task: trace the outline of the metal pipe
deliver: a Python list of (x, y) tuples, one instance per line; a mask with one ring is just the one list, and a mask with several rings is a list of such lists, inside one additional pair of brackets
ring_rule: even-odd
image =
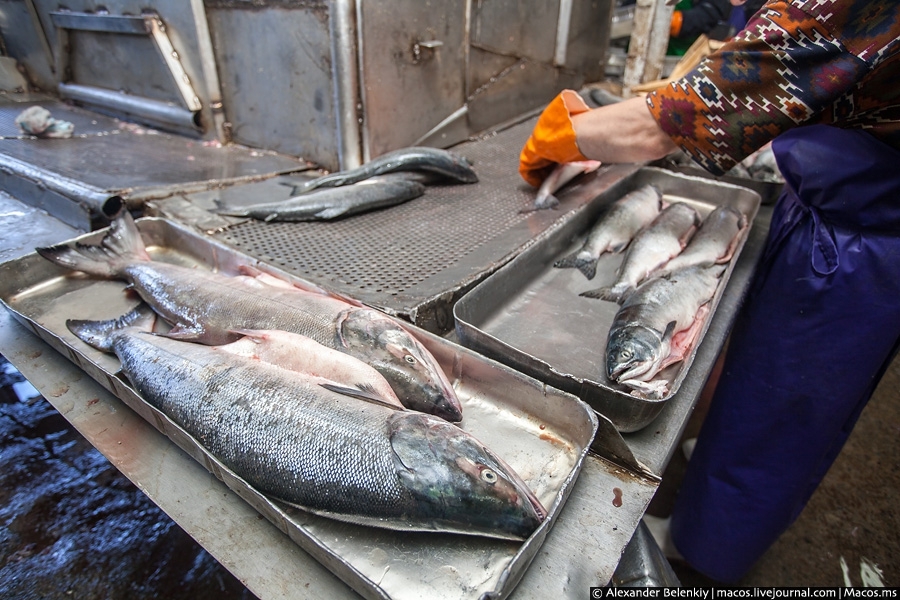
[(572, 0), (560, 0), (559, 7), (559, 14), (557, 26), (556, 47), (555, 51), (554, 64), (564, 68), (566, 61), (572, 10)]
[(355, 0), (335, 0), (330, 21), (331, 31), (333, 61), (332, 74), (334, 81), (335, 105), (337, 116), (337, 123), (340, 169), (354, 168), (362, 164), (361, 141), (360, 129), (361, 125), (357, 108), (360, 103), (359, 72), (356, 49), (354, 41), (357, 28), (357, 9)]
[(367, 122), (367, 116), (366, 87), (362, 83), (366, 80), (362, 72), (364, 63), (365, 49), (363, 31), (363, 4), (364, 0), (354, 1), (356, 16), (356, 39), (357, 47), (356, 62), (357, 68), (355, 71), (358, 83), (359, 113), (357, 119), (360, 132), (361, 152), (361, 160), (365, 162), (371, 159), (370, 152), (371, 142)]
[(205, 7), (203, 0), (191, 0), (191, 4), (197, 35), (201, 68), (206, 86), (208, 100), (213, 119), (214, 126), (218, 140), (224, 144), (230, 142), (230, 137), (225, 127), (225, 117), (221, 85), (218, 75), (215, 54)]
[(125, 114), (153, 125), (158, 125), (164, 128), (199, 131), (198, 111), (191, 111), (172, 104), (95, 87), (68, 83), (59, 83), (58, 88), (59, 92), (62, 97)]
[(39, 188), (48, 190), (70, 199), (86, 208), (95, 215), (110, 217), (114, 216), (121, 210), (123, 203), (121, 196), (115, 193), (88, 185), (84, 183), (34, 166), (5, 154), (0, 153), (0, 173), (26, 180)]

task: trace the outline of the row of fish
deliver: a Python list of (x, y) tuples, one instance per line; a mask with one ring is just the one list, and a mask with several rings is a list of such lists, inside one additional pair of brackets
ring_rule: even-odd
[(293, 222), (319, 220), (332, 220), (372, 210), (394, 206), (419, 197), (425, 193), (425, 184), (434, 178), (455, 183), (475, 183), (479, 180), (468, 159), (446, 150), (426, 147), (408, 147), (384, 154), (356, 168), (325, 175), (294, 186), (290, 197), (284, 200), (240, 206), (227, 206), (217, 201), (217, 213), (228, 216), (248, 217), (269, 222), (276, 221)]
[(696, 209), (683, 202), (665, 203), (661, 192), (651, 184), (633, 191), (614, 202), (589, 232), (581, 249), (556, 261), (554, 266), (560, 268), (576, 268), (590, 280), (595, 276), (597, 263), (602, 254), (625, 252), (614, 282), (609, 286), (583, 292), (582, 296), (612, 301), (621, 304), (607, 337), (606, 364), (607, 378), (631, 388), (643, 397), (660, 398), (667, 393), (669, 383), (663, 379), (653, 380), (666, 366), (683, 360), (696, 338), (705, 317), (704, 307), (714, 295), (725, 264), (730, 260), (747, 222), (745, 215), (727, 206), (719, 206), (702, 220)]
[[(147, 305), (111, 322), (68, 321), (69, 329), (89, 345), (118, 355), (122, 370), (144, 399), (175, 421), (229, 468), (262, 493), (313, 512), (349, 522), (406, 530), (448, 531), (524, 540), (545, 519), (546, 511), (518, 475), (479, 441), (449, 421), (462, 419), (461, 408), (452, 386), (435, 360), (410, 332), (388, 316), (336, 297), (248, 275), (232, 277), (150, 260), (134, 222), (126, 213), (113, 223), (100, 245), (68, 245), (39, 249), (38, 253), (59, 265), (100, 277), (124, 279)], [(166, 334), (151, 334), (157, 314), (172, 326)]]

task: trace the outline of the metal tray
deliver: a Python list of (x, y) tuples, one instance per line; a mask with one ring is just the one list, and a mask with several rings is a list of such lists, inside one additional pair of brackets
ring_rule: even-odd
[[(150, 405), (118, 374), (118, 359), (92, 349), (73, 336), (64, 325), (67, 318), (100, 319), (121, 315), (137, 302), (123, 291), (123, 282), (103, 281), (63, 270), (33, 253), (0, 265), (0, 298), (14, 317), (91, 376), (200, 463), (302, 547), (365, 598), (502, 598), (508, 595), (525, 572), (557, 518), (575, 482), (599, 422), (589, 407), (569, 394), (554, 389), (437, 336), (412, 328), (450, 377), (465, 409), (462, 427), (483, 441), (515, 468), (548, 509), (548, 518), (527, 541), (515, 542), (449, 534), (401, 533), (342, 523), (294, 509), (263, 496), (218, 461), (183, 430)], [(187, 229), (161, 219), (142, 219), (137, 222), (153, 259), (232, 273), (246, 263), (284, 275)], [(83, 243), (97, 243), (105, 232), (101, 231), (76, 238)]]
[(648, 425), (677, 391), (688, 372), (749, 232), (749, 227), (745, 230), (712, 301), (712, 309), (691, 352), (682, 362), (667, 368), (664, 372), (673, 382), (667, 396), (657, 400), (638, 398), (606, 380), (604, 369), (606, 337), (618, 307), (615, 303), (579, 297), (580, 293), (612, 282), (623, 255), (606, 254), (598, 261), (596, 278), (588, 280), (575, 269), (558, 269), (551, 266), (557, 259), (580, 248), (588, 231), (609, 204), (629, 192), (645, 184), (655, 184), (669, 201), (680, 200), (692, 205), (704, 215), (719, 205), (730, 206), (745, 214), (751, 225), (760, 205), (759, 194), (745, 188), (701, 178), (687, 176), (652, 167), (644, 167), (617, 183), (463, 297), (454, 307), (457, 335), (462, 344), (558, 388), (571, 392), (586, 401), (599, 413), (609, 418), (620, 432), (634, 432)]

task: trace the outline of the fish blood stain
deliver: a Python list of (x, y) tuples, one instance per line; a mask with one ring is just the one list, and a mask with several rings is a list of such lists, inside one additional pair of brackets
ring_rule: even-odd
[(622, 507), (622, 490), (618, 487), (613, 488), (614, 497), (612, 502), (613, 506), (618, 507)]

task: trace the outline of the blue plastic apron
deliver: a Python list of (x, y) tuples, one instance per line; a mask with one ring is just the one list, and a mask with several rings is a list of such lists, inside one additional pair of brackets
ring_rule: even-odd
[(761, 262), (735, 324), (724, 368), (673, 510), (671, 525), (674, 544), (694, 569), (720, 582), (737, 582), (799, 514), (836, 457), (900, 343), (900, 152), (862, 131), (818, 125), (794, 129), (777, 138), (772, 147), (787, 184), (775, 208), (771, 228)]

